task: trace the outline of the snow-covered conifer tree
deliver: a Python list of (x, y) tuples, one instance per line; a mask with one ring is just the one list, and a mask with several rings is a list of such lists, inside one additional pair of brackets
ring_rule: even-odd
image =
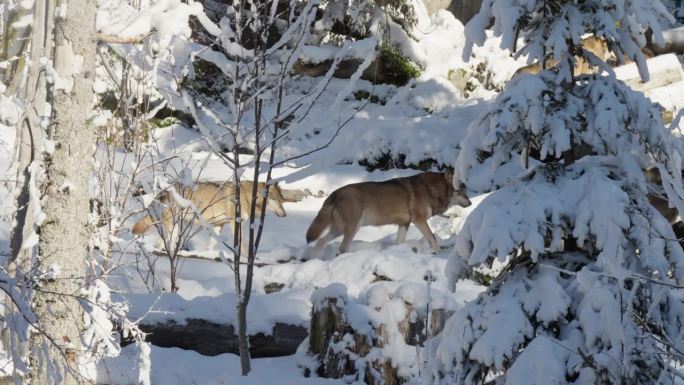
[[(599, 58), (579, 48), (585, 34), (597, 35), (617, 57), (636, 61), (643, 79), (648, 77), (645, 60), (639, 48), (645, 43), (643, 32), (649, 26), (659, 40), (661, 22), (671, 19), (660, 1), (630, 0), (485, 0), (479, 14), (466, 26), (469, 45), (483, 43), (485, 27), (494, 19), (494, 32), (502, 36), (502, 45), (543, 63), (551, 57), (560, 64), (535, 75), (519, 75), (513, 78), (484, 115), (471, 123), (456, 163), (455, 180), (465, 182), (473, 192), (491, 192), (465, 221), (446, 270), (452, 284), (476, 269), (497, 262), (502, 268), (485, 292), (454, 315), (429, 348), (430, 361), (425, 384), (631, 384), (674, 383), (675, 363), (683, 358), (682, 324), (684, 305), (679, 291), (684, 281), (684, 255), (668, 221), (649, 202), (648, 197), (659, 193), (684, 214), (681, 168), (683, 150), (680, 139), (662, 124), (661, 109), (617, 79)], [(605, 73), (577, 76), (571, 72), (577, 55), (602, 68)], [(661, 178), (645, 178), (645, 169), (656, 169)]]

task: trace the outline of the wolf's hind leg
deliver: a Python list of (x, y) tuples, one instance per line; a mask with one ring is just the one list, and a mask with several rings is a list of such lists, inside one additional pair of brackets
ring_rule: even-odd
[[(222, 226), (214, 226), (213, 228), (213, 232), (214, 234), (209, 234), (209, 239), (207, 243), (207, 250), (212, 250), (217, 249), (217, 246), (219, 242), (217, 238), (215, 237), (220, 237), (221, 235)], [(214, 236), (215, 233), (216, 236)]]
[(410, 225), (410, 223), (406, 223), (408, 224), (400, 224), (398, 227), (396, 244), (404, 243), (405, 242), (408, 229)]
[(307, 247), (304, 252), (303, 257), (304, 260), (307, 260), (315, 258), (320, 258), (323, 254), (323, 250), (326, 244), (333, 240), (341, 234), (339, 232), (335, 231), (334, 227), (331, 227), (327, 234), (317, 240), (316, 241), (313, 247)]
[(333, 214), (331, 230), (333, 227), (342, 232), (343, 238), (339, 248), (339, 254), (346, 253), (360, 226), (363, 219), (363, 208), (355, 202), (347, 202), (344, 206), (344, 210), (335, 210)]
[(323, 248), (326, 244), (338, 237), (340, 233), (331, 228), (329, 232), (323, 237), (317, 240), (314, 247), (315, 250), (319, 250)]
[(358, 224), (352, 225), (347, 226), (344, 230), (343, 237), (342, 241), (340, 245), (339, 252), (340, 254), (345, 253), (349, 250), (349, 247), (356, 234), (358, 230), (359, 226)]

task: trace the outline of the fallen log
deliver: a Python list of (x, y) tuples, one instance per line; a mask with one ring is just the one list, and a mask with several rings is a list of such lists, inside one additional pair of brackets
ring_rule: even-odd
[(679, 27), (670, 29), (663, 31), (663, 43), (659, 44), (652, 39), (652, 33), (650, 29), (646, 32), (647, 43), (645, 48), (655, 55), (660, 55), (669, 53), (684, 54), (684, 25)]
[(303, 189), (281, 189), (281, 193), (285, 202), (298, 202), (310, 196), (319, 198), (324, 196), (325, 194), (324, 192), (319, 190), (316, 194), (313, 193), (307, 188)]
[[(232, 325), (217, 323), (201, 319), (187, 319), (184, 324), (172, 322), (149, 324), (140, 323), (139, 328), (147, 334), (146, 340), (155, 346), (167, 348), (175, 347), (187, 350), (192, 350), (204, 355), (211, 356), (227, 353), (238, 354), (238, 338)], [(307, 329), (302, 326), (276, 323), (270, 335), (259, 333), (249, 336), (250, 355), (255, 358), (284, 356), (294, 354), (301, 343), (308, 335)], [(123, 347), (133, 341), (122, 341)]]
[[(313, 77), (319, 77), (325, 75), (333, 64), (333, 60), (328, 60), (318, 63), (308, 63), (300, 60), (295, 63), (292, 70), (297, 74)], [(377, 57), (369, 67), (364, 70), (360, 78), (374, 83), (385, 83), (387, 80), (385, 76), (384, 68)], [(348, 79), (354, 74), (362, 62), (362, 60), (352, 59), (350, 60), (341, 60), (333, 73), (333, 77), (343, 79)]]
[(614, 68), (617, 78), (622, 80), (635, 90), (645, 92), (658, 88), (682, 81), (684, 78), (682, 67), (676, 55), (672, 54), (666, 54), (646, 60), (650, 78), (648, 82), (642, 82), (642, 81), (635, 63), (630, 63)]
[(673, 54), (667, 54), (652, 58), (647, 60), (647, 64), (650, 78), (648, 82), (642, 82), (636, 64), (632, 63), (614, 68), (616, 76), (627, 84), (633, 89), (642, 92), (653, 101), (660, 104), (663, 109), (663, 120), (666, 124), (670, 123), (679, 110), (684, 108), (684, 94), (682, 90), (684, 86), (684, 72), (678, 58)]
[(659, 103), (663, 108), (663, 122), (667, 124), (671, 123), (678, 112), (684, 108), (684, 88), (684, 81), (678, 81), (680, 82), (670, 84), (664, 87), (651, 90), (645, 94), (650, 98), (650, 99)]

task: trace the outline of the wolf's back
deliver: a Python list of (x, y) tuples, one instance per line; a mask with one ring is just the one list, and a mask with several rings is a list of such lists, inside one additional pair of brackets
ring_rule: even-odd
[(149, 228), (153, 225), (154, 221), (152, 217), (148, 215), (149, 216), (146, 216), (142, 219), (135, 223), (131, 230), (133, 234), (138, 235), (144, 234)]

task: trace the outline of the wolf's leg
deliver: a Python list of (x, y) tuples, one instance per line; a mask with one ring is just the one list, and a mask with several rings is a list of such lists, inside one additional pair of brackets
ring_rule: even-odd
[(240, 223), (240, 225), (242, 228), (242, 237), (240, 247), (242, 256), (247, 257), (248, 255), (250, 245), (249, 234), (249, 220), (247, 219)]
[(249, 243), (248, 236), (243, 238), (240, 246), (241, 254), (243, 257), (247, 257), (249, 252), (248, 243)]
[(340, 233), (335, 231), (334, 227), (331, 227), (326, 235), (318, 239), (315, 243), (313, 247), (307, 247), (302, 255), (302, 260), (307, 260), (315, 258), (318, 259), (323, 255), (323, 249), (325, 245), (340, 235)]
[(330, 228), (327, 234), (323, 237), (317, 240), (315, 244), (314, 249), (317, 251), (321, 250), (325, 245), (336, 238), (341, 234), (332, 228)]
[(170, 217), (164, 219), (161, 226), (161, 230), (157, 229), (157, 234), (158, 238), (155, 242), (155, 248), (160, 251), (164, 252), (168, 254), (172, 253), (176, 247), (176, 242), (178, 239), (178, 233), (176, 224), (171, 221)]
[(180, 245), (177, 244), (179, 239), (179, 234), (177, 226), (170, 225), (170, 227), (164, 226), (163, 232), (159, 235), (159, 237), (155, 243), (155, 246), (158, 250), (169, 254), (180, 251)]
[[(218, 241), (216, 238), (213, 234), (210, 234), (207, 246), (207, 250), (215, 250), (218, 243)], [(214, 226), (213, 228), (213, 232), (218, 236), (222, 235), (221, 234), (222, 226)]]
[[(167, 239), (171, 230), (174, 226), (173, 225), (173, 217), (171, 213), (166, 210), (162, 211), (161, 224), (161, 231), (158, 226), (158, 223), (155, 227), (158, 238), (155, 242), (155, 248), (160, 251), (168, 252), (171, 250), (166, 250), (166, 244), (165, 239)], [(171, 243), (170, 237), (169, 248), (173, 247)]]
[(340, 254), (345, 253), (349, 250), (349, 247), (357, 232), (360, 225), (356, 224), (354, 225), (349, 225), (344, 229), (342, 241), (340, 245), (339, 252)]
[(164, 241), (163, 237), (158, 235), (156, 240), (154, 244), (155, 249), (161, 251), (165, 251), (164, 247), (165, 247)]
[(178, 226), (174, 226), (172, 231), (171, 232), (171, 236), (170, 240), (171, 240), (172, 247), (176, 248), (183, 248), (181, 247), (184, 246), (179, 244), (180, 240), (180, 236), (179, 231), (180, 233)]
[(408, 224), (401, 224), (398, 226), (397, 237), (397, 244), (404, 243), (406, 239), (407, 232), (410, 225), (410, 223), (406, 223)]
[(433, 251), (436, 253), (440, 252), (441, 250), (438, 244), (435, 236), (431, 230), (426, 220), (424, 219), (419, 220), (417, 219), (413, 222), (416, 226), (421, 232), (430, 245)]
[[(229, 239), (233, 239), (233, 243), (228, 245), (232, 248), (234, 246), (235, 242), (234, 238), (235, 232), (235, 224), (234, 219), (231, 219), (227, 221), (227, 223), (230, 229), (230, 233), (231, 235)], [(243, 256), (247, 255), (246, 254), (242, 252), (244, 250), (242, 247), (242, 245), (240, 245), (241, 249), (241, 254)], [(234, 251), (237, 253), (237, 250)]]
[(363, 207), (357, 202), (337, 202), (336, 207), (332, 214), (332, 222), (331, 229), (335, 228), (342, 233), (343, 238), (339, 248), (339, 254), (347, 252), (351, 243), (359, 228), (363, 219)]

